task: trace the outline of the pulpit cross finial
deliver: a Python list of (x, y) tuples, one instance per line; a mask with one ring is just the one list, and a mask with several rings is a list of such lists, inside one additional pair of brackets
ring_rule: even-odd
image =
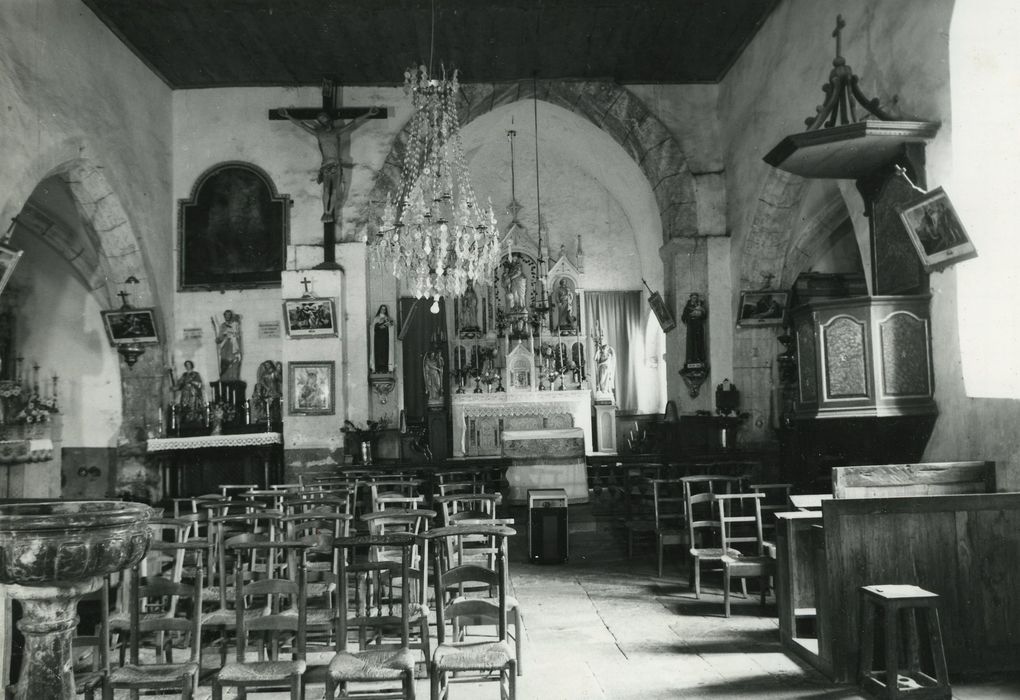
[(846, 25), (846, 23), (841, 14), (838, 14), (836, 20), (836, 26), (831, 35), (836, 39), (836, 57), (837, 59), (841, 58), (841, 34)]

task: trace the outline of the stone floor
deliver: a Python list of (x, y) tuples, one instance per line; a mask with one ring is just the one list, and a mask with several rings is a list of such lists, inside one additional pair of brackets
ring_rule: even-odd
[[(736, 598), (732, 618), (723, 618), (718, 578), (709, 577), (701, 600), (696, 600), (675, 560), (668, 565), (665, 578), (656, 577), (654, 557), (648, 548), (640, 549), (634, 559), (627, 559), (619, 525), (571, 508), (571, 557), (567, 564), (539, 565), (527, 562), (526, 529), (511, 541), (511, 583), (524, 611), (526, 628), (523, 676), (518, 679), (518, 699), (538, 700), (707, 698), (712, 700), (758, 698), (770, 700), (812, 698), (832, 700), (864, 697), (853, 686), (837, 686), (803, 663), (786, 655), (780, 647), (774, 600), (762, 610), (756, 598)], [(1020, 676), (954, 680), (954, 697), (965, 700), (1020, 698)], [(463, 683), (451, 688), (450, 700), (499, 697), (496, 683)], [(428, 679), (417, 681), (417, 698), (429, 698)], [(309, 685), (307, 695), (310, 700), (322, 698), (322, 685)], [(265, 700), (282, 700), (282, 693), (264, 694)], [(200, 688), (199, 700), (208, 698), (209, 686)], [(524, 513), (511, 513), (523, 523)]]

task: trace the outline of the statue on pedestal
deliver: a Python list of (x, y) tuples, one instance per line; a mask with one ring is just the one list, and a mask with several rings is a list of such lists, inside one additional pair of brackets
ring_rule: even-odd
[(194, 370), (194, 364), (191, 360), (187, 360), (183, 363), (185, 369), (175, 386), (175, 390), (180, 394), (177, 403), (181, 406), (183, 422), (188, 424), (197, 423), (204, 421), (205, 402), (204, 393), (204, 382), (200, 374)]
[(241, 328), (241, 317), (228, 309), (224, 313), (224, 321), (217, 327), (214, 319), (210, 319), (214, 329), (218, 352), (220, 377), (220, 382), (240, 381), (240, 369), (243, 356)]
[(425, 355), (423, 359), (423, 374), (426, 396), (429, 404), (441, 404), (444, 397), (443, 384), (443, 374), (444, 362), (441, 352), (437, 349), (431, 349)]

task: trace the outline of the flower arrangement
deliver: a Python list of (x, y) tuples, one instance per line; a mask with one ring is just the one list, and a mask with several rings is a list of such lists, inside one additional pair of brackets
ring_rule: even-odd
[(34, 392), (16, 415), (13, 422), (27, 424), (44, 423), (50, 421), (50, 415), (58, 411), (55, 399), (51, 398), (43, 398)]
[(386, 427), (386, 420), (374, 421), (366, 421), (366, 428), (361, 428), (353, 422), (349, 420), (345, 420), (341, 429), (344, 434), (349, 436), (356, 442), (373, 442), (379, 438), (382, 430)]

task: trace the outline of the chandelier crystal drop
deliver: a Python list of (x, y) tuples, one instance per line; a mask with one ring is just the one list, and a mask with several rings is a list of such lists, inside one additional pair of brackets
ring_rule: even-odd
[(397, 198), (386, 203), (378, 234), (371, 246), (374, 260), (392, 267), (393, 275), (410, 283), (410, 292), (418, 298), (463, 295), (469, 281), (488, 283), (499, 260), (500, 238), (492, 206), (480, 207), (477, 203), (463, 155), (456, 108), (459, 87), (456, 70), (448, 80), (444, 70), (442, 79), (431, 78), (425, 65), (405, 71), (405, 92), (411, 96), (413, 109)]

